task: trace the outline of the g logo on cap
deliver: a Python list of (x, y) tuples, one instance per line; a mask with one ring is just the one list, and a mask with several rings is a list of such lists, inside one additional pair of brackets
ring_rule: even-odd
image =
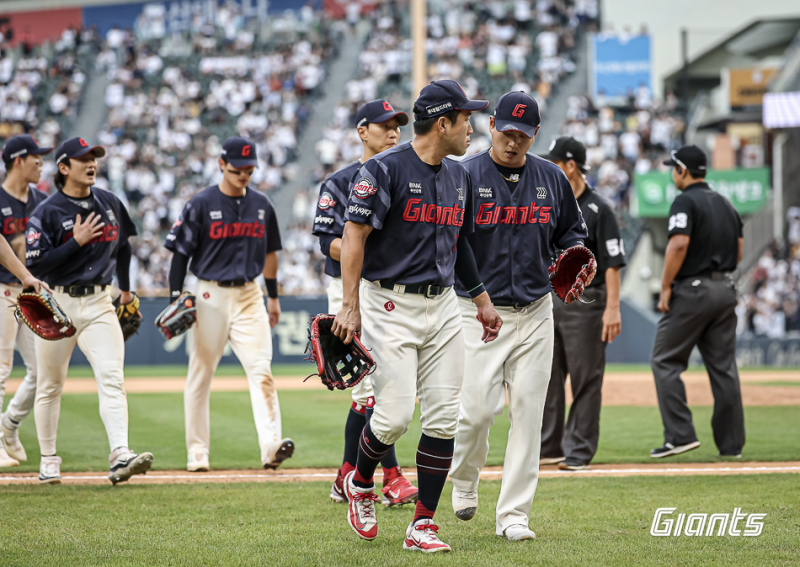
[(385, 101), (383, 103), (383, 108), (388, 112), (394, 111), (393, 110), (393, 109), (389, 103)]
[(82, 138), (79, 138), (79, 144), (83, 147), (88, 147), (88, 143)]
[(244, 157), (249, 156), (251, 152), (251, 146), (249, 145), (244, 145), (242, 149), (242, 151), (241, 155)]
[(512, 116), (519, 118), (521, 118), (524, 114), (527, 107), (527, 105), (523, 104), (517, 104), (512, 112)]

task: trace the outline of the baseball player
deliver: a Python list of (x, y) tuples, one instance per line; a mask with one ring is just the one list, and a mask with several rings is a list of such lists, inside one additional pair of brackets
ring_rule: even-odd
[(29, 219), (26, 235), (28, 266), (35, 275), (39, 276), (53, 288), (53, 295), (76, 326), (75, 336), (56, 341), (47, 341), (36, 337), (36, 356), (38, 379), (34, 411), (41, 454), (39, 482), (57, 484), (61, 482), (60, 471), (61, 458), (56, 455), (56, 439), (60, 409), (60, 399), (72, 351), (77, 344), (91, 364), (97, 381), (100, 411), (111, 449), (109, 478), (114, 484), (128, 480), (133, 474), (143, 474), (152, 466), (153, 456), (149, 451), (137, 455), (128, 447), (128, 421), (127, 400), (124, 388), (124, 339), (110, 294), (110, 284), (116, 271), (123, 304), (131, 302), (129, 271), (131, 248), (128, 238), (138, 233), (125, 207), (113, 193), (93, 187), (97, 172), (97, 160), (106, 154), (101, 146), (92, 147), (82, 138), (72, 138), (62, 143), (55, 152), (57, 192), (36, 207)]
[[(292, 439), (282, 439), (280, 409), (271, 368), (272, 350), (271, 328), (278, 324), (280, 313), (277, 280), (277, 253), (282, 246), (274, 207), (266, 196), (248, 187), (249, 179), (258, 163), (255, 144), (246, 138), (234, 137), (224, 142), (219, 164), (223, 177), (220, 183), (205, 189), (190, 199), (167, 237), (165, 247), (174, 253), (169, 276), (172, 300), (181, 294), (187, 268), (199, 279), (196, 296), (197, 324), (192, 334), (192, 343), (184, 399), (188, 460), (187, 469), (192, 472), (209, 470), (210, 432), (209, 406), (211, 381), (228, 340), (245, 370), (248, 379), (262, 465), (268, 469), (276, 468), (295, 451)], [(260, 273), (264, 275), (268, 296), (266, 311), (261, 287), (254, 281)]]
[(452, 495), (453, 510), (459, 519), (470, 520), (477, 511), (479, 474), (487, 459), (489, 431), (496, 417), (502, 413), (508, 393), (511, 426), (505, 457), (501, 490), (496, 512), (496, 534), (514, 541), (535, 538), (527, 523), (537, 484), (542, 417), (553, 353), (553, 317), (548, 268), (557, 247), (563, 249), (582, 244), (588, 233), (567, 178), (556, 165), (527, 153), (539, 131), (540, 115), (536, 101), (525, 92), (511, 92), (500, 97), (490, 121), (492, 148), (464, 160), (463, 164), (471, 177), (475, 211), (475, 232), (467, 237), (476, 257), (481, 277), (504, 322), (503, 334), (495, 341), (486, 345), (475, 339), (480, 327), (466, 289), (459, 287), (459, 306), (462, 314), (466, 346), (466, 368), (451, 476), (454, 487)]
[(705, 181), (707, 162), (705, 153), (696, 146), (685, 146), (671, 153), (671, 159), (663, 162), (673, 168), (672, 179), (680, 193), (671, 205), (668, 224), (669, 240), (665, 255), (662, 285), (658, 308), (663, 314), (658, 324), (651, 361), (664, 428), (665, 444), (650, 453), (652, 458), (661, 458), (695, 449), (700, 445), (692, 421), (692, 415), (687, 405), (684, 384), (679, 375), (686, 369), (692, 349), (697, 345), (708, 372), (714, 397), (714, 407), (711, 424), (720, 456), (740, 457), (745, 440), (743, 409), (735, 352), (736, 342), (736, 290), (731, 274), (741, 260), (743, 243), (742, 221), (730, 201), (710, 188)]
[[(13, 313), (17, 297), (22, 290), (21, 280), (5, 267), (0, 267), (0, 359), (0, 444), (0, 467), (18, 466), (19, 462), (27, 461), (27, 455), (18, 437), (18, 429), (22, 420), (29, 414), (33, 407), (36, 389), (35, 335), (26, 325), (17, 323)], [(20, 135), (10, 138), (3, 150), (3, 159), (7, 174), (0, 193), (0, 217), (2, 221), (2, 234), (20, 260), (25, 262), (25, 232), (30, 214), (38, 204), (46, 199), (46, 194), (28, 186), (39, 182), (43, 164), (43, 156), (51, 152), (53, 148), (40, 146), (31, 135)], [(19, 349), (27, 370), (25, 377), (11, 401), (5, 414), (2, 413), (6, 382), (12, 369), (15, 342)]]
[[(621, 332), (621, 318), (619, 304), (620, 270), (626, 263), (623, 243), (616, 217), (610, 205), (586, 183), (586, 150), (583, 144), (573, 138), (563, 137), (554, 141), (545, 158), (559, 166), (568, 178), (587, 225), (588, 235), (585, 244), (593, 253), (597, 262), (597, 274), (583, 296), (586, 302), (574, 302), (568, 305), (560, 301), (554, 303), (555, 342), (552, 369), (543, 418), (540, 464), (559, 464), (561, 470), (586, 470), (597, 451), (601, 403), (601, 391), (605, 365), (605, 347)], [(565, 432), (564, 422), (565, 404), (565, 380), (569, 372), (573, 397)]]
[[(401, 127), (408, 124), (409, 118), (405, 112), (396, 112), (386, 100), (376, 100), (363, 105), (356, 114), (357, 130), (364, 146), (361, 158), (332, 174), (321, 186), (314, 223), (313, 234), (319, 237), (321, 250), (326, 257), (325, 272), (332, 278), (327, 290), (328, 300), (328, 313), (338, 313), (342, 306), (342, 286), (340, 261), (342, 236), (344, 229), (344, 220), (350, 183), (362, 164), (375, 155), (398, 145)], [(353, 388), (352, 395), (353, 400), (345, 426), (345, 443), (343, 463), (331, 488), (331, 501), (346, 502), (343, 486), (343, 477), (355, 468), (359, 438), (374, 405), (374, 398), (369, 375)], [(416, 500), (418, 491), (402, 474), (393, 447), (381, 461), (383, 472), (383, 503), (388, 506), (399, 505)]]
[[(373, 476), (378, 464), (408, 427), (414, 413), (416, 395), (420, 401), (422, 432), (416, 457), (419, 493), (414, 517), (405, 534), (404, 549), (426, 552), (450, 551), (450, 546), (439, 539), (433, 518), (451, 463), (464, 367), (464, 337), (453, 286), (456, 273), (474, 299), (482, 326), (476, 333), (492, 341), (502, 324), (481, 282), (466, 238), (457, 238), (474, 230), (469, 175), (460, 164), (444, 157), (465, 154), (472, 131), (470, 113), (486, 108), (488, 101), (470, 101), (457, 81), (435, 81), (423, 88), (414, 104), (414, 139), (371, 158), (360, 169), (354, 180), (345, 217), (346, 222), (342, 244), (343, 306), (334, 320), (333, 332), (347, 342), (361, 329), (363, 343), (371, 349), (378, 368), (371, 377), (376, 401), (373, 416), (362, 431), (355, 470), (343, 480), (349, 503), (348, 523), (359, 536), (370, 541), (378, 535)], [(359, 292), (359, 275), (364, 281)]]

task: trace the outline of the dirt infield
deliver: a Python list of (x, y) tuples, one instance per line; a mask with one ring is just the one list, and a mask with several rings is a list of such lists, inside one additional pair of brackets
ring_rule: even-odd
[[(800, 382), (800, 371), (741, 371), (742, 395), (745, 406), (800, 405), (800, 386), (760, 385), (760, 382)], [(603, 403), (607, 406), (657, 406), (657, 400), (652, 374), (648, 372), (618, 372), (606, 374), (603, 387)], [(186, 379), (170, 377), (126, 378), (126, 390), (131, 393), (183, 392)], [(707, 373), (693, 371), (684, 373), (688, 400), (691, 405), (713, 405), (713, 399)], [(304, 382), (304, 376), (290, 377), (275, 377), (277, 390), (325, 390), (318, 379), (313, 377)], [(248, 387), (246, 377), (218, 377), (212, 383), (211, 390), (217, 392), (246, 391)], [(97, 393), (96, 382), (91, 378), (71, 378), (66, 381), (64, 393)], [(14, 393), (22, 379), (8, 379), (7, 393)], [(568, 390), (568, 404), (572, 400)]]
[[(693, 464), (641, 464), (593, 465), (589, 470), (576, 472), (560, 471), (554, 466), (543, 466), (539, 475), (544, 478), (656, 476), (731, 475), (741, 474), (800, 473), (800, 461), (786, 462), (736, 462)], [(276, 471), (236, 470), (189, 473), (185, 471), (151, 471), (147, 475), (131, 477), (130, 484), (177, 484), (263, 482), (301, 482), (324, 481), (331, 482), (336, 478), (337, 469), (286, 469)], [(78, 485), (103, 485), (109, 483), (106, 472), (77, 472), (62, 474), (63, 484)], [(0, 485), (38, 484), (37, 473), (0, 474)], [(481, 474), (482, 479), (499, 480), (502, 476), (502, 467), (485, 467)], [(416, 469), (403, 470), (407, 477), (416, 478)]]

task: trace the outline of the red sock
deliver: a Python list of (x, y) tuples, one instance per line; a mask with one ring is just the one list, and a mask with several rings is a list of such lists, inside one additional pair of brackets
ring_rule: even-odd
[(430, 519), (432, 520), (435, 513), (435, 509), (434, 511), (429, 510), (421, 501), (416, 502), (415, 514), (412, 523), (416, 523), (418, 520), (425, 519)]

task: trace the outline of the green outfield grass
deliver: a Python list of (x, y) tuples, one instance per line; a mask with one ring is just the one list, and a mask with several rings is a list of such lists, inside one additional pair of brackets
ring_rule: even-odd
[[(479, 512), (471, 522), (458, 522), (449, 505), (451, 485), (446, 486), (436, 519), (442, 539), (453, 547), (453, 553), (428, 557), (402, 550), (403, 532), (413, 516), (411, 507), (378, 510), (380, 536), (373, 542), (359, 540), (346, 523), (344, 505), (328, 502), (328, 483), (199, 485), (2, 487), (3, 509), (0, 519), (0, 562), (4, 565), (261, 565), (301, 566), (378, 565), (504, 566), (509, 565), (789, 565), (796, 564), (800, 538), (798, 508), (787, 496), (797, 489), (796, 474), (758, 476), (543, 479), (539, 484), (530, 524), (538, 536), (535, 541), (509, 542), (495, 536), (494, 509), (500, 485), (498, 481), (481, 483)], [(745, 513), (765, 513), (764, 528), (759, 537), (654, 537), (649, 534), (654, 514), (658, 507), (677, 507), (679, 513), (731, 513), (738, 507)]]
[[(293, 437), (297, 447), (296, 455), (284, 465), (291, 467), (336, 467), (341, 464), (344, 424), (350, 403), (349, 392), (306, 391), (281, 391), (280, 396), (284, 435)], [(129, 394), (130, 438), (132, 449), (153, 451), (156, 469), (182, 469), (186, 462), (182, 393), (165, 394)], [(216, 392), (211, 396), (211, 464), (214, 469), (256, 468), (261, 465), (248, 392)], [(71, 394), (63, 396), (59, 428), (58, 453), (63, 459), (63, 471), (101, 470), (107, 466), (108, 443), (99, 415), (97, 394)], [(600, 449), (594, 463), (628, 463), (651, 462), (648, 451), (662, 444), (662, 425), (657, 407), (619, 407), (604, 407), (602, 411)], [(745, 408), (747, 443), (743, 452), (744, 460), (800, 460), (800, 412), (796, 406)], [(703, 445), (696, 451), (670, 458), (668, 462), (720, 462), (710, 429), (711, 407), (694, 407), (694, 415), (698, 434)], [(502, 465), (509, 425), (505, 413), (491, 430), (489, 464)], [(38, 471), (38, 446), (33, 415), (22, 424), (21, 437), (30, 457), (28, 463), (16, 470)], [(419, 421), (415, 417), (409, 432), (396, 444), (399, 460), (402, 466), (413, 466), (416, 447), (420, 433)]]

